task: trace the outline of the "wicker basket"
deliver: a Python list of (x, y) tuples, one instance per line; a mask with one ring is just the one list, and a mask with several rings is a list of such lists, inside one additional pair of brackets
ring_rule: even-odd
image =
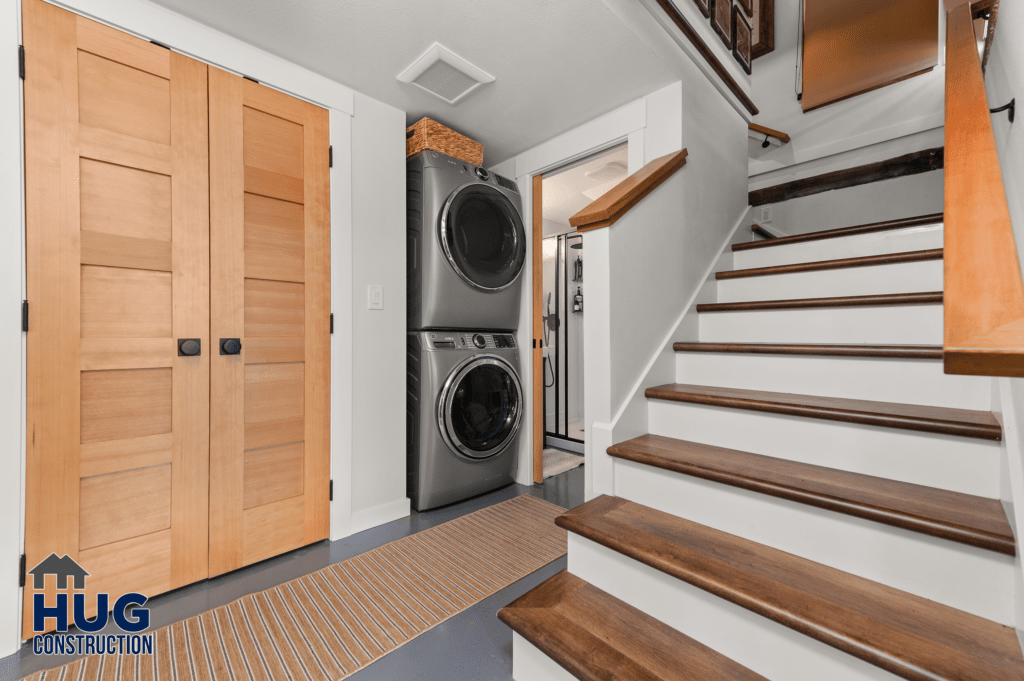
[(407, 129), (407, 158), (423, 150), (437, 151), (456, 158), (476, 166), (482, 165), (483, 159), (483, 145), (452, 130), (430, 119), (425, 117)]

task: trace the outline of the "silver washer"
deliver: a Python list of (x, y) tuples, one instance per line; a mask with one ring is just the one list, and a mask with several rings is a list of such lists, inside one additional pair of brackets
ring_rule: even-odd
[[(450, 374), (440, 394), (438, 404), (438, 426), (443, 440), (452, 452), (473, 459), (484, 459), (497, 455), (509, 445), (519, 431), (521, 424), (523, 409), (523, 395), (522, 386), (517, 373), (512, 366), (500, 358), (489, 355), (474, 355), (460, 363)], [(501, 444), (489, 450), (479, 451), (468, 448), (459, 442), (451, 434), (454, 428), (451, 418), (451, 409), (454, 398), (454, 389), (472, 369), (486, 365), (495, 365), (505, 370), (513, 380), (519, 406), (511, 433)]]

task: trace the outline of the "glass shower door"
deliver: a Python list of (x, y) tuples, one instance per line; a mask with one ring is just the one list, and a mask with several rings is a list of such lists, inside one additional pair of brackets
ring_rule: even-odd
[(544, 403), (545, 445), (582, 453), (584, 436), (583, 329), (583, 240), (581, 234), (569, 233), (544, 239), (543, 265), (544, 269), (544, 362)]

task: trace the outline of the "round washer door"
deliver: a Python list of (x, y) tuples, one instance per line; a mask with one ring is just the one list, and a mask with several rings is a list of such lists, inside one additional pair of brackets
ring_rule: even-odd
[(451, 373), (441, 393), (438, 408), (438, 423), (443, 439), (453, 452), (475, 459), (484, 459), (497, 455), (508, 446), (519, 430), (523, 411), (523, 395), (520, 381), (513, 368), (501, 358), (484, 355), (468, 358)]
[(508, 198), (494, 187), (484, 184), (468, 184), (458, 189), (450, 195), (440, 216), (439, 239), (448, 261), (460, 278), (475, 288), (491, 291), (501, 290), (512, 284), (522, 271), (526, 256), (526, 236), (520, 213)]

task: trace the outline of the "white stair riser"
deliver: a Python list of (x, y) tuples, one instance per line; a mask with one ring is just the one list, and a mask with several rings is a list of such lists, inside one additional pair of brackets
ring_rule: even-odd
[(699, 314), (699, 341), (704, 342), (766, 342), (779, 343), (906, 344), (941, 345), (943, 341), (943, 305), (912, 305), (911, 306), (824, 308), (785, 310), (765, 310), (734, 312), (708, 312)]
[(1013, 623), (1013, 557), (839, 513), (637, 463), (615, 459), (616, 496), (887, 585), (1012, 627)]
[(991, 402), (991, 379), (986, 377), (944, 375), (942, 362), (938, 360), (729, 353), (679, 352), (676, 356), (676, 379), (679, 383), (835, 397), (980, 410), (989, 410)]
[(717, 303), (813, 298), (943, 291), (943, 260), (930, 261), (770, 275), (718, 280), (717, 285)]
[(834, 681), (897, 680), (896, 676), (809, 637), (579, 536), (569, 532), (569, 571), (592, 584), (772, 681)]
[(943, 226), (938, 224), (912, 228), (880, 232), (767, 247), (734, 252), (733, 268), (743, 269), (875, 255), (943, 248)]
[(513, 632), (512, 658), (513, 662), (513, 678), (517, 681), (576, 681), (576, 677), (571, 674), (550, 658), (543, 652), (517, 633)]
[(991, 498), (999, 498), (1000, 443), (976, 439), (762, 412), (651, 399), (648, 403), (649, 433), (718, 446)]

